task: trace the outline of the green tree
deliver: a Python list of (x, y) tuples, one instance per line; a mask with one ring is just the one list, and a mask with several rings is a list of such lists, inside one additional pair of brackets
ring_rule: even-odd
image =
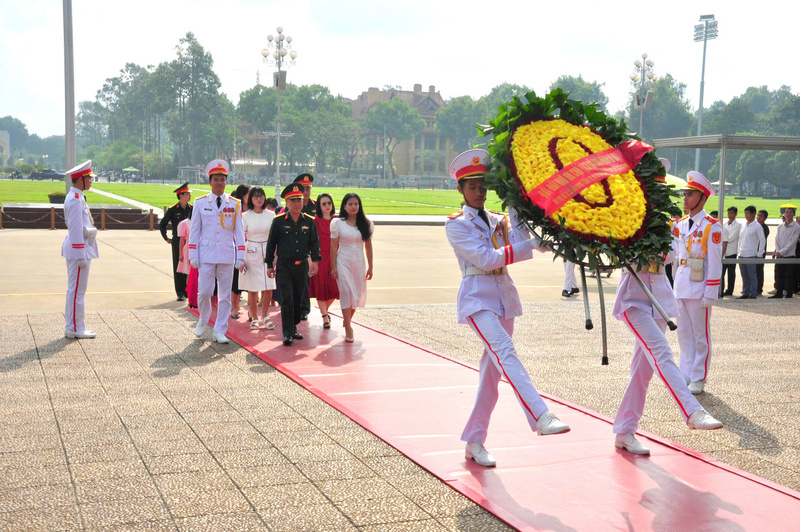
[(481, 98), (486, 108), (487, 115), (486, 118), (491, 118), (495, 116), (500, 105), (504, 104), (511, 100), (516, 95), (524, 95), (532, 90), (526, 86), (506, 83), (502, 83), (491, 90), (489, 94)]
[[(397, 178), (393, 155), (396, 147), (402, 141), (411, 139), (425, 128), (425, 121), (420, 116), (418, 111), (400, 98), (394, 98), (385, 102), (379, 102), (370, 109), (364, 122), (364, 127), (368, 134), (378, 139), (382, 138), (385, 131), (385, 147), (388, 159), (387, 163), (393, 179)], [(380, 145), (381, 141), (376, 144)]]
[(602, 112), (607, 112), (608, 97), (604, 93), (602, 88), (605, 84), (594, 81), (590, 82), (584, 80), (580, 74), (576, 77), (567, 75), (561, 75), (550, 86), (549, 91), (559, 88), (570, 94), (570, 98), (581, 101), (585, 104), (595, 103)]
[(446, 105), (437, 111), (435, 119), (435, 128), (443, 138), (449, 141), (454, 150), (461, 152), (469, 149), (476, 145), (478, 135), (476, 126), (486, 118), (487, 112), (486, 103), (483, 99), (476, 101), (469, 96), (461, 96), (449, 100)]

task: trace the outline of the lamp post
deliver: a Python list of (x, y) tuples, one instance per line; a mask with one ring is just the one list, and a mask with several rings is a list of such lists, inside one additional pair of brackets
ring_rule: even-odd
[[(703, 42), (703, 54), (701, 76), (699, 104), (697, 136), (701, 136), (702, 132), (703, 99), (704, 93), (704, 75), (706, 55), (707, 41), (718, 36), (717, 22), (713, 14), (700, 16), (700, 20), (703, 24), (694, 25), (694, 42)], [(699, 170), (700, 158), (700, 149), (697, 148), (695, 158), (695, 170)]]
[(645, 91), (645, 84), (646, 80), (657, 81), (658, 77), (653, 71), (654, 61), (648, 59), (648, 53), (642, 53), (642, 60), (638, 59), (634, 61), (635, 71), (629, 75), (629, 77), (636, 86), (636, 91), (634, 95), (634, 109), (640, 110), (640, 120), (638, 133), (640, 137), (644, 138), (643, 131), (643, 116), (645, 108), (649, 108), (652, 102), (654, 92), (650, 90)]
[(277, 142), (277, 148), (276, 171), (277, 183), (280, 184), (280, 144), (281, 136), (291, 137), (291, 133), (281, 133), (281, 92), (285, 89), (286, 79), (286, 71), (282, 67), (294, 66), (297, 52), (291, 49), (292, 36), (284, 35), (282, 27), (277, 27), (277, 36), (267, 35), (268, 45), (262, 51), (263, 61), (269, 66), (273, 66), (277, 67), (277, 71), (273, 75), (273, 86), (277, 92), (277, 130), (276, 134)]

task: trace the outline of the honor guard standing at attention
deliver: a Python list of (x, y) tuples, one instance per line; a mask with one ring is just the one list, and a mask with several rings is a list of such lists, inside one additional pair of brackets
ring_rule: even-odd
[[(312, 175), (308, 173), (304, 173), (297, 176), (294, 181), (302, 186), (303, 190), (303, 194), (302, 203), (303, 203), (302, 212), (312, 217), (312, 218), (316, 216), (316, 202), (311, 198), (312, 184), (314, 179)], [(306, 291), (306, 297), (301, 302), (300, 320), (307, 320), (310, 310), (310, 298), (308, 295), (308, 291)]]
[(231, 295), (233, 272), (234, 267), (240, 269), (244, 263), (246, 251), (240, 201), (224, 193), (229, 169), (228, 163), (222, 160), (213, 160), (206, 166), (205, 171), (211, 186), (211, 193), (197, 199), (194, 206), (190, 229), (188, 247), (190, 264), (199, 271), (198, 280), (198, 305), (200, 317), (194, 333), (199, 337), (204, 333), (211, 314), (211, 299), (216, 282), (218, 302), (213, 337), (219, 343), (229, 343), (226, 334), (232, 306)]
[(508, 216), (487, 212), (484, 208), (487, 192), (482, 183), (490, 159), (487, 151), (474, 148), (457, 156), (450, 167), (450, 175), (457, 180), (464, 202), (462, 210), (450, 216), (445, 225), (446, 234), (458, 260), (462, 275), (457, 302), (458, 323), (468, 324), (482, 342), (484, 349), (480, 364), (479, 384), (476, 401), (461, 438), (466, 444), (465, 457), (483, 466), (492, 467), (496, 465), (495, 459), (484, 447), (491, 415), (498, 399), (498, 385), (503, 376), (509, 382), (522, 408), (531, 429), (542, 435), (567, 432), (571, 429), (549, 410), (535, 388), (525, 368), (517, 356), (512, 339), (514, 318), (522, 314), (522, 307), (517, 290), (507, 270), (509, 264), (533, 258), (533, 249), (544, 251), (538, 238), (532, 238), (525, 227), (519, 225), (514, 210)]
[[(640, 418), (642, 417), (649, 383), (655, 371), (675, 401), (684, 420), (691, 429), (718, 429), (723, 425), (705, 411), (690, 391), (675, 361), (668, 341), (664, 333), (667, 324), (633, 276), (628, 271), (623, 269), (617, 289), (613, 316), (627, 325), (635, 337), (633, 358), (631, 363), (630, 378), (613, 425), (615, 436), (615, 446), (634, 454), (649, 455), (650, 451), (635, 438)], [(678, 313), (676, 300), (662, 265), (652, 264), (637, 273), (669, 316), (675, 317)], [(668, 259), (670, 263), (674, 255), (674, 251)]]
[(62, 256), (66, 258), (68, 281), (65, 312), (65, 337), (70, 338), (94, 338), (97, 334), (85, 328), (85, 311), (84, 300), (88, 282), (91, 260), (99, 256), (96, 240), (97, 229), (94, 225), (84, 194), (91, 187), (93, 175), (91, 167), (91, 159), (66, 172), (72, 180), (72, 186), (66, 196), (64, 204), (64, 217), (67, 227), (67, 235), (62, 245)]
[[(177, 234), (178, 225), (181, 221), (191, 218), (193, 206), (189, 202), (191, 195), (188, 181), (173, 191), (177, 196), (178, 202), (167, 209), (160, 222), (160, 229), (162, 236), (167, 243), (171, 244), (172, 250), (174, 285), (178, 301), (183, 301), (186, 297), (186, 291), (187, 275), (177, 271), (180, 253), (180, 239)], [(172, 238), (167, 237), (167, 224), (172, 223)]]
[(718, 295), (722, 270), (722, 228), (718, 220), (707, 215), (704, 206), (708, 198), (714, 195), (714, 188), (700, 172), (692, 171), (687, 174), (687, 184), (683, 191), (684, 211), (687, 215), (674, 224), (673, 231), (675, 255), (674, 272), (674, 294), (677, 299), (679, 315), (677, 320), (680, 349), (680, 370), (691, 392), (696, 395), (702, 392), (709, 373), (712, 347), (710, 324), (711, 308)]
[[(270, 231), (265, 256), (268, 277), (275, 278), (281, 297), (281, 314), (283, 338), (283, 344), (287, 346), (292, 345), (294, 339), (300, 340), (304, 337), (297, 331), (296, 326), (301, 320), (301, 306), (303, 299), (308, 299), (308, 274), (315, 275), (321, 258), (317, 231), (314, 218), (302, 212), (303, 186), (298, 183), (292, 183), (283, 190), (282, 197), (286, 204), (286, 210), (274, 218)], [(274, 262), (277, 250), (277, 263)], [(312, 262), (309, 267), (309, 256)]]

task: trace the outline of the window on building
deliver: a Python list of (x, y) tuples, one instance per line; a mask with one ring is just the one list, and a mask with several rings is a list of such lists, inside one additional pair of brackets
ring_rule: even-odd
[(425, 137), (425, 150), (431, 150), (436, 151), (437, 141), (436, 135), (432, 134), (426, 134)]
[(415, 149), (419, 150), (421, 147), (421, 137), (422, 136), (418, 135), (416, 136), (415, 137)]
[(414, 172), (418, 174), (420, 173), (420, 159), (417, 155), (414, 160)]
[(446, 151), (446, 139), (442, 137), (442, 138), (439, 139), (439, 150), (442, 151)]

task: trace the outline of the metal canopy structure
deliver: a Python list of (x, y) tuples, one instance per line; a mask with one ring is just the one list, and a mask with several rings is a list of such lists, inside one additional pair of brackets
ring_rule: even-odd
[[(800, 137), (775, 137), (720, 135), (706, 135), (702, 136), (659, 139), (654, 139), (653, 144), (655, 148), (720, 149), (720, 170), (719, 181), (725, 184), (726, 158), (726, 149), (753, 150), (789, 151), (800, 151)], [(724, 207), (725, 187), (721, 185), (719, 193), (719, 214), (723, 217)]]

